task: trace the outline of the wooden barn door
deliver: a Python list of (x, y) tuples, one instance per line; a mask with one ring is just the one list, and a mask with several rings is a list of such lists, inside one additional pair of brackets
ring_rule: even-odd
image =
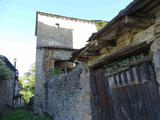
[(160, 120), (160, 98), (158, 90), (159, 85), (156, 81), (156, 78), (154, 70), (151, 63), (141, 63), (141, 64), (127, 68), (128, 69), (119, 70), (119, 71), (112, 74), (107, 74), (106, 70), (104, 70), (100, 69), (94, 72), (95, 77), (94, 77), (96, 82), (99, 100), (103, 120)]
[(111, 112), (112, 108), (112, 104), (110, 98), (110, 96), (104, 83), (104, 81), (106, 81), (104, 77), (104, 73), (103, 70), (99, 69), (101, 70), (97, 70), (95, 73), (95, 78), (97, 89), (98, 96), (99, 98), (99, 102), (101, 109), (102, 116), (103, 120), (112, 120), (112, 110)]

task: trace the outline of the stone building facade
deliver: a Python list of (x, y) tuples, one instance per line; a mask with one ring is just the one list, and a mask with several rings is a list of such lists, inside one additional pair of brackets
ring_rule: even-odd
[(91, 120), (91, 116), (90, 97), (90, 91), (89, 74), (86, 73), (86, 69), (79, 65), (73, 70), (73, 71), (67, 74), (63, 74), (63, 75), (52, 78), (47, 87), (48, 92), (45, 93), (48, 95), (48, 98), (44, 100), (45, 110), (45, 112), (49, 113), (50, 117), (51, 115), (53, 119), (58, 120), (70, 120), (74, 119), (79, 120)]
[(0, 56), (0, 60), (5, 69), (8, 71), (9, 75), (9, 79), (7, 80), (2, 80), (0, 77), (0, 111), (1, 113), (5, 110), (7, 106), (12, 107), (14, 107), (14, 102), (15, 98), (14, 100), (15, 94), (15, 81), (18, 80), (18, 74), (17, 74), (18, 72), (16, 68), (12, 65), (6, 57), (2, 56)]
[(36, 72), (35, 93), (35, 102), (34, 106), (36, 111), (40, 113), (46, 111), (45, 108), (46, 106), (44, 102), (50, 95), (48, 95), (48, 89), (46, 89), (51, 79), (50, 69), (55, 68), (59, 68), (64, 72), (62, 73), (66, 73), (70, 71), (75, 67), (75, 63), (74, 62), (69, 60), (71, 57), (72, 52), (84, 46), (86, 43), (88, 39), (92, 34), (93, 33), (97, 31), (96, 27), (95, 22), (88, 20), (81, 19), (62, 16), (51, 14), (41, 12), (37, 12), (36, 21), (36, 31), (35, 35), (37, 36), (37, 40), (36, 59)]
[[(134, 120), (141, 119), (156, 120), (160, 119), (160, 102), (159, 104), (160, 97), (157, 88), (159, 88), (160, 74), (160, 12), (159, 0), (135, 0), (131, 3), (114, 18), (103, 28), (96, 33), (91, 35), (86, 45), (82, 45), (79, 50), (70, 52), (68, 59), (70, 58), (70, 61), (81, 61), (82, 65), (78, 68), (73, 69), (70, 73), (62, 75), (58, 77), (50, 78), (47, 72), (48, 67), (53, 67), (56, 60), (54, 58), (56, 53), (54, 53), (55, 49), (54, 42), (48, 42), (53, 45), (48, 48), (37, 47), (37, 68), (43, 68), (41, 69), (37, 69), (36, 88), (36, 95), (35, 108), (41, 112), (47, 112), (56, 120), (73, 120), (71, 119), (80, 120), (101, 120), (114, 119), (112, 120), (129, 119)], [(56, 22), (53, 23), (48, 21), (46, 24), (59, 27), (62, 25)], [(64, 46), (63, 47), (62, 51), (72, 51)], [(72, 38), (73, 48), (75, 48), (73, 43), (79, 43)], [(137, 87), (142, 90), (137, 95)], [(119, 66), (119, 61), (123, 61), (125, 63)], [(78, 35), (72, 33), (73, 38)], [(38, 41), (38, 28), (36, 31)], [(47, 38), (41, 37), (42, 38), (41, 42)], [(62, 16), (55, 16), (60, 19)], [(64, 60), (62, 56), (58, 56), (62, 58), (58, 58)], [(44, 22), (48, 20), (43, 18)], [(60, 45), (56, 41), (55, 44)], [(67, 47), (71, 47), (68, 43)], [(153, 94), (155, 98), (151, 98)], [(137, 60), (137, 57), (142, 59)], [(51, 36), (53, 35), (51, 34), (46, 37)], [(143, 94), (145, 90), (147, 93)], [(69, 34), (70, 30), (67, 29)], [(81, 29), (78, 26), (77, 29)], [(152, 110), (147, 108), (152, 108)]]
[[(157, 89), (157, 84), (159, 88), (160, 74), (160, 17), (160, 1), (156, 0), (135, 0), (130, 4), (123, 10), (114, 18), (102, 29), (90, 37), (89, 42), (85, 47), (73, 53), (72, 60), (77, 60), (82, 61), (84, 66), (88, 67), (89, 70), (90, 68), (91, 82), (90, 86), (92, 87), (95, 82), (96, 86), (96, 89), (91, 89), (91, 106), (93, 106), (96, 102), (100, 103), (99, 108), (102, 110), (97, 109), (97, 107), (91, 109), (93, 114), (92, 119), (95, 120), (99, 120), (100, 118), (97, 118), (96, 115), (101, 115), (102, 120), (111, 119), (117, 120), (122, 119), (132, 119), (130, 120), (143, 119), (156, 120), (160, 119), (159, 113), (160, 107), (159, 98), (160, 94), (158, 94)], [(154, 100), (145, 104), (141, 103), (139, 99), (143, 100), (144, 94), (138, 95), (133, 97), (138, 101), (138, 107), (137, 111), (141, 110), (140, 114), (137, 116), (136, 110), (133, 116), (127, 111), (127, 104), (126, 99), (132, 104), (131, 99), (128, 99), (124, 90), (125, 87), (135, 85), (137, 88), (134, 88), (134, 93), (127, 93), (134, 96), (139, 85), (144, 85), (144, 89), (148, 91), (146, 96), (149, 96), (152, 89), (155, 89), (150, 98), (154, 95), (158, 96), (151, 99)], [(103, 95), (113, 96), (114, 96), (115, 88), (118, 88), (117, 93), (123, 92), (115, 101), (119, 101), (122, 103), (117, 103), (120, 107), (116, 107), (116, 103), (113, 99), (109, 100), (105, 102), (106, 99)], [(152, 106), (152, 110), (154, 110), (154, 116), (149, 116), (153, 114), (150, 112), (143, 116), (142, 112), (143, 112), (142, 108), (144, 107), (147, 109), (148, 104)], [(134, 100), (134, 104), (130, 106), (131, 110), (136, 109), (136, 103)], [(120, 68), (118, 67), (121, 60), (129, 63), (122, 64)], [(137, 56), (141, 58), (139, 62), (136, 62)], [(131, 57), (133, 58), (133, 62), (127, 62)], [(148, 61), (147, 65), (145, 64), (140, 64), (141, 61), (146, 62)], [(144, 52), (148, 52), (148, 56), (144, 56)], [(137, 70), (141, 72), (141, 78), (138, 76), (139, 74)], [(154, 87), (148, 89), (147, 85)], [(112, 107), (107, 108), (107, 104)], [(121, 97), (125, 97), (125, 99), (120, 99)], [(148, 72), (144, 71), (144, 67)], [(152, 81), (148, 81), (148, 75), (150, 80)], [(112, 101), (115, 104), (111, 105)], [(140, 106), (145, 105), (142, 107)], [(119, 82), (116, 81), (119, 80)], [(123, 103), (123, 105), (120, 104)]]

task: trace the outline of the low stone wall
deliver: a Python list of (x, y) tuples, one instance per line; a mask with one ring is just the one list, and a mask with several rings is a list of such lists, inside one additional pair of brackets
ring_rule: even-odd
[(13, 89), (14, 83), (14, 81), (12, 80), (0, 80), (0, 112), (1, 112), (8, 106), (12, 106), (13, 104), (12, 105), (13, 99), (13, 95), (14, 89), (13, 91), (14, 87)]
[(51, 115), (54, 119), (55, 120), (91, 120), (91, 114), (90, 95), (90, 85), (89, 74), (87, 70), (87, 69), (82, 68), (78, 67), (71, 72), (70, 73), (55, 77), (49, 82), (48, 86), (46, 86), (45, 95), (43, 106), (43, 110)]
[(7, 92), (6, 90), (8, 89), (5, 89), (7, 82), (3, 80), (0, 80), (0, 112), (2, 112), (5, 107), (6, 96), (5, 96)]
[(9, 79), (8, 80), (4, 80), (0, 78), (0, 112), (4, 111), (7, 106), (13, 106), (13, 98), (14, 88), (15, 72), (12, 70), (0, 59), (0, 60), (2, 63), (5, 69), (8, 70), (9, 75)]

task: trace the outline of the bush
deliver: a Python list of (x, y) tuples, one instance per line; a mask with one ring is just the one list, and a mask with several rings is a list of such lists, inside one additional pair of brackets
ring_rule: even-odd
[(49, 71), (51, 75), (51, 77), (55, 77), (54, 76), (62, 74), (62, 70), (59, 68), (54, 67), (56, 68), (50, 68)]

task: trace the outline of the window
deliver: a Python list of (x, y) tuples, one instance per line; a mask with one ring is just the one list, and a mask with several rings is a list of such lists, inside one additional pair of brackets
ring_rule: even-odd
[(58, 27), (56, 28), (59, 28), (59, 23), (54, 24)]

